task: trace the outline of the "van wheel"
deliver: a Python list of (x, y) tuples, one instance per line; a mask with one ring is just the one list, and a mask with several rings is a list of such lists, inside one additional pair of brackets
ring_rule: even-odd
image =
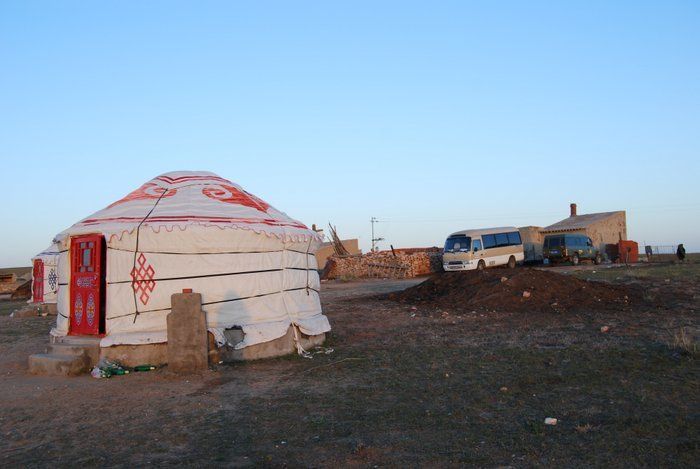
[(602, 260), (600, 254), (596, 254), (595, 258), (594, 259), (594, 264), (597, 265), (601, 264)]
[(516, 260), (514, 256), (510, 256), (507, 265), (508, 268), (512, 269), (516, 267)]
[(485, 262), (483, 260), (479, 260), (478, 264), (477, 265), (477, 270), (479, 271), (483, 271), (485, 268)]
[(579, 258), (578, 254), (574, 254), (571, 259), (572, 264), (575, 266), (577, 266), (579, 263)]

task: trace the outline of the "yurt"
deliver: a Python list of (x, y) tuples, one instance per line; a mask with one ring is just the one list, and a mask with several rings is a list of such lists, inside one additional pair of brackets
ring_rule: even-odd
[(171, 295), (188, 289), (201, 294), (211, 344), (221, 352), (220, 356), (247, 359), (283, 354), (321, 343), (331, 326), (322, 312), (319, 297), (319, 278), (314, 254), (321, 242), (319, 235), (235, 183), (209, 172), (184, 171), (161, 174), (107, 207), (89, 216), (57, 235), (54, 241), (60, 253), (58, 277), (58, 313), (56, 325), (51, 332), (53, 341), (65, 336), (99, 337), (100, 356), (120, 359), (124, 362), (164, 362), (164, 346), (167, 341), (167, 318), (171, 305)]
[(32, 296), (28, 302), (35, 305), (45, 305), (48, 312), (55, 314), (56, 308), (58, 285), (58, 266), (59, 252), (56, 244), (52, 244), (47, 248), (32, 258)]

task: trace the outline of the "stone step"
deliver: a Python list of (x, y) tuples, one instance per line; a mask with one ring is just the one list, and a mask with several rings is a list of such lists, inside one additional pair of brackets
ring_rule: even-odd
[(58, 343), (74, 345), (82, 345), (89, 346), (93, 345), (99, 347), (101, 339), (100, 337), (86, 336), (72, 336), (68, 335), (66, 336), (56, 337), (53, 343)]
[(100, 350), (99, 345), (76, 345), (68, 343), (55, 343), (53, 344), (49, 344), (47, 348), (47, 353), (54, 355), (88, 356), (89, 364), (93, 366), (96, 365), (99, 360)]
[(90, 369), (89, 358), (85, 355), (40, 354), (34, 354), (29, 356), (29, 369), (30, 373), (40, 375), (63, 376), (79, 375), (88, 372)]

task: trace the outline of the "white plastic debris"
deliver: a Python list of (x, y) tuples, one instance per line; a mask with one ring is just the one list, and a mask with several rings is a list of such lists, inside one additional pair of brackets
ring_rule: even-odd
[(557, 425), (558, 421), (558, 419), (556, 418), (547, 417), (546, 419), (545, 417), (544, 424), (546, 425), (550, 425), (552, 426)]
[(600, 328), (600, 332), (603, 333), (607, 333), (609, 330), (610, 329), (609, 326), (603, 326)]
[(523, 290), (522, 296), (525, 298), (529, 298), (531, 296), (531, 292), (526, 290), (524, 292)]

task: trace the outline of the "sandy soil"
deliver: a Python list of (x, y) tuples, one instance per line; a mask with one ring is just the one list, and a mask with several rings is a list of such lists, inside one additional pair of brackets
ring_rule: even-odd
[[(649, 282), (662, 306), (646, 306), (635, 311), (589, 310), (570, 313), (542, 312), (527, 314), (504, 311), (455, 314), (440, 306), (404, 304), (387, 299), (386, 294), (414, 285), (419, 281), (328, 282), (322, 285), (323, 306), (334, 328), (328, 343), (336, 352), (306, 360), (296, 356), (220, 367), (199, 375), (180, 377), (163, 370), (108, 379), (35, 377), (26, 373), (26, 356), (44, 350), (52, 318), (10, 319), (6, 302), (0, 306), (0, 462), (4, 466), (154, 465), (291, 466), (496, 466), (529, 467), (535, 465), (684, 466), (699, 461), (700, 377), (697, 356), (668, 345), (681, 326), (697, 335), (698, 281), (682, 286), (691, 293), (678, 300), (674, 283), (652, 278), (633, 280), (643, 288)], [(558, 426), (544, 426), (545, 417), (559, 418)], [(599, 331), (605, 324), (611, 329), (606, 334)]]

